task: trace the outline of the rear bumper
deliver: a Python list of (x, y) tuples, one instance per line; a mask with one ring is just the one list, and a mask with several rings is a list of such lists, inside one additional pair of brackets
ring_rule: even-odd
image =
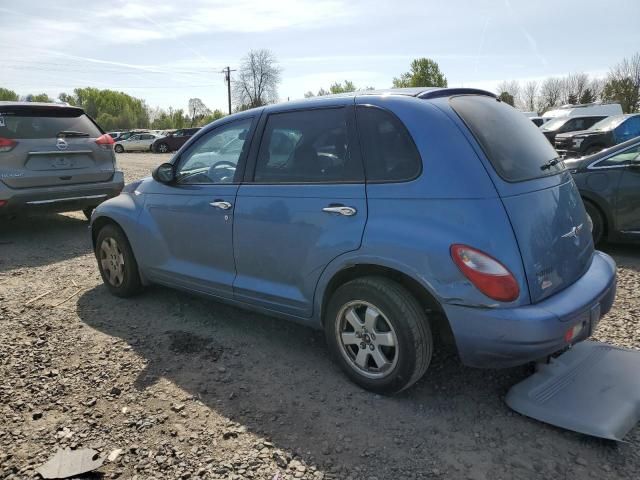
[(0, 200), (6, 200), (6, 204), (0, 208), (0, 215), (18, 213), (22, 211), (49, 211), (58, 212), (80, 210), (87, 207), (93, 207), (108, 199), (119, 195), (124, 186), (124, 179), (123, 172), (117, 170), (110, 181), (105, 182), (81, 184), (52, 187), (44, 187), (24, 189), (12, 189), (0, 182)]
[[(459, 354), (463, 363), (470, 366), (488, 368), (503, 368), (523, 364), (546, 357), (590, 336), (601, 317), (611, 309), (615, 297), (616, 285), (616, 265), (612, 258), (602, 252), (596, 251), (588, 271), (572, 285), (539, 303), (510, 309), (497, 309), (477, 308), (454, 305), (443, 305), (454, 335)], [(565, 339), (565, 333), (574, 325), (582, 325), (582, 331), (568, 343)]]

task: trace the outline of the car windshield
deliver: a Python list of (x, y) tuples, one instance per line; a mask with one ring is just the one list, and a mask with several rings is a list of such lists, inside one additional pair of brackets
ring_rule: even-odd
[(606, 131), (613, 130), (623, 122), (627, 117), (623, 115), (614, 116), (608, 117), (594, 124), (589, 130), (598, 131)]
[(497, 173), (506, 181), (515, 182), (529, 180), (558, 173), (566, 168), (563, 162), (559, 160), (558, 155), (546, 138), (534, 124), (517, 110), (493, 97), (476, 95), (463, 95), (450, 98), (450, 103), (453, 109), (473, 133)]
[(568, 119), (569, 118), (563, 117), (559, 117), (561, 118), (556, 118), (549, 121), (544, 124), (540, 127), (540, 130), (545, 131), (552, 131), (557, 129), (561, 127), (565, 124)]

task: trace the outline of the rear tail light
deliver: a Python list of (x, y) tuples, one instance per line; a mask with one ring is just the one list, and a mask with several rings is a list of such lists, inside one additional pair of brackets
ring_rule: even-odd
[(12, 150), (17, 144), (17, 142), (11, 139), (0, 137), (0, 152), (7, 152)]
[(113, 138), (108, 134), (103, 134), (103, 135), (96, 139), (95, 143), (101, 147), (105, 149), (111, 149), (114, 143), (115, 143)]
[(0, 207), (3, 207), (7, 205), (8, 203), (8, 201), (6, 200), (0, 200)]
[(450, 252), (453, 260), (464, 275), (472, 284), (488, 297), (499, 301), (508, 302), (517, 299), (519, 295), (519, 287), (517, 281), (508, 269), (499, 262), (487, 254), (466, 245), (455, 244), (450, 247)]

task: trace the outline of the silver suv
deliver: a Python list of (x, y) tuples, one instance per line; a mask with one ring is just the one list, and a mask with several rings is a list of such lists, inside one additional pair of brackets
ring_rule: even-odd
[(27, 210), (67, 211), (81, 210), (89, 217), (93, 208), (105, 200), (118, 195), (124, 186), (123, 173), (117, 169), (112, 137), (107, 134), (80, 108), (57, 104), (22, 102), (0, 102), (0, 216)]

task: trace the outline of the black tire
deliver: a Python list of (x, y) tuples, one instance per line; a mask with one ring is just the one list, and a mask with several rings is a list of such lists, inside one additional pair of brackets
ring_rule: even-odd
[(115, 145), (114, 150), (117, 153), (123, 153), (124, 151), (124, 147), (121, 145)]
[(156, 152), (159, 153), (169, 153), (170, 151), (169, 145), (163, 142), (164, 143), (160, 143), (156, 149)]
[[(433, 350), (433, 337), (428, 319), (424, 310), (419, 303), (406, 289), (396, 282), (380, 277), (363, 277), (348, 282), (337, 289), (329, 301), (324, 319), (325, 332), (329, 348), (335, 360), (351, 380), (367, 390), (385, 394), (396, 393), (409, 387), (422, 377), (430, 364)], [(361, 333), (347, 331), (353, 323), (347, 320), (345, 312), (364, 308), (365, 319), (370, 305), (380, 314), (373, 323), (391, 328), (381, 333), (374, 328), (368, 330), (363, 326)], [(373, 354), (383, 350), (385, 359), (393, 358), (386, 371), (376, 373), (377, 363)], [(389, 347), (376, 343), (376, 336), (368, 334), (375, 330), (379, 340), (393, 334), (397, 347)], [(361, 343), (357, 345), (343, 341), (344, 335), (355, 335)], [(366, 357), (365, 368), (360, 368), (357, 364), (357, 359), (363, 352)], [(370, 376), (378, 375), (377, 379)]]
[(584, 201), (585, 208), (588, 215), (591, 221), (592, 225), (592, 234), (594, 245), (597, 245), (603, 242), (606, 227), (604, 218), (601, 212), (595, 205), (588, 201)]
[[(141, 290), (141, 283), (137, 264), (130, 245), (123, 231), (116, 224), (107, 224), (99, 230), (96, 240), (95, 254), (103, 281), (111, 293), (116, 296), (126, 298), (134, 295)], [(113, 269), (116, 265), (123, 261), (121, 277), (112, 277), (103, 262), (104, 260)], [(103, 243), (110, 247), (109, 251), (103, 251)], [(109, 252), (115, 253), (116, 257), (109, 258)], [(117, 248), (116, 253), (112, 249), (113, 245), (112, 240)], [(122, 254), (122, 258), (119, 258), (118, 254)]]
[(83, 213), (87, 219), (88, 220), (92, 219), (91, 218), (91, 215), (95, 208), (95, 206), (90, 206), (92, 207), (87, 207), (82, 210)]

